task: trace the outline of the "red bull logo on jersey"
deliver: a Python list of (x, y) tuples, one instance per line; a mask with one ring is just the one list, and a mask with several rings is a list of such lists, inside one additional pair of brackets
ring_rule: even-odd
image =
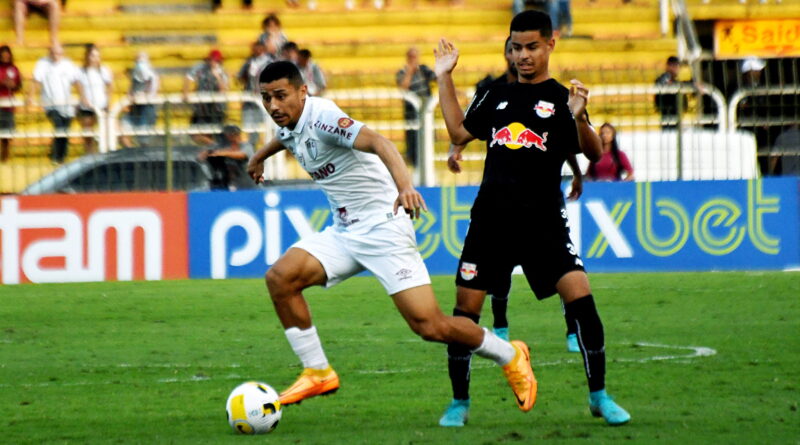
[(489, 145), (491, 147), (495, 145), (503, 145), (510, 149), (515, 150), (524, 147), (526, 148), (535, 147), (543, 151), (547, 151), (546, 144), (548, 132), (544, 132), (541, 136), (526, 127), (520, 123), (515, 122), (496, 130), (493, 129), (492, 138)]
[(542, 118), (548, 118), (554, 114), (555, 108), (554, 104), (546, 101), (540, 100), (534, 108), (538, 116)]

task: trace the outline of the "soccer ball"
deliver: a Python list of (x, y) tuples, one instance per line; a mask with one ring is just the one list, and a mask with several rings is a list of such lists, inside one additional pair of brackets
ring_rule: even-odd
[(276, 428), (282, 416), (281, 406), (278, 393), (266, 383), (250, 381), (242, 384), (233, 389), (227, 400), (226, 406), (228, 422), (237, 433), (246, 434), (262, 434), (270, 432)]

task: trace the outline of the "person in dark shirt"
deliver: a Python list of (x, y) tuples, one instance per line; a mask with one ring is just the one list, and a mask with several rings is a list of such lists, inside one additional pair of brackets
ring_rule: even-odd
[[(538, 11), (525, 11), (515, 16), (511, 23), (510, 33), (518, 82), (494, 87), (475, 99), (470, 113), (465, 117), (457, 101), (452, 74), (458, 60), (458, 50), (443, 38), (435, 54), (440, 103), (452, 144), (464, 144), (476, 138), (487, 141), (487, 151), (483, 179), (471, 212), (471, 221), (456, 274), (457, 296), (456, 314), (476, 320), (488, 289), (505, 277), (519, 264), (535, 294), (540, 300), (559, 293), (566, 312), (575, 319), (578, 326), (578, 338), (589, 387), (589, 408), (594, 416), (603, 417), (609, 425), (626, 424), (631, 416), (607, 394), (605, 388), (605, 347), (603, 326), (597, 311), (583, 263), (570, 239), (563, 194), (560, 187), (561, 169), (568, 153), (583, 152), (590, 161), (598, 159), (601, 152), (600, 138), (590, 123), (587, 115), (588, 90), (579, 80), (573, 80), (569, 90), (550, 77), (548, 69), (549, 59), (555, 45), (550, 17)], [(462, 426), (466, 422), (469, 408), (467, 388), (454, 387), (454, 397), (440, 422), (446, 426)], [(470, 350), (449, 344), (448, 355), (466, 357), (462, 367), (469, 373)]]

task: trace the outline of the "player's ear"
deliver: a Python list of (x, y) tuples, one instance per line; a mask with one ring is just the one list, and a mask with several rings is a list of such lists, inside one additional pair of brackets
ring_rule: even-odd
[(306, 84), (304, 82), (304, 84), (300, 86), (299, 91), (302, 98), (304, 98), (308, 96), (308, 88)]

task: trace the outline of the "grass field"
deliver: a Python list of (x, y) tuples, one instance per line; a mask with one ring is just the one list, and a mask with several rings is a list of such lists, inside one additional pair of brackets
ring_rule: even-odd
[[(225, 421), (224, 403), (230, 390), (244, 380), (259, 379), (280, 389), (291, 382), (301, 369), (286, 341), (260, 280), (191, 281), (0, 286), (0, 443), (125, 443), (438, 444), (478, 444), (550, 442), (613, 443), (800, 443), (800, 273), (693, 273), (689, 274), (595, 274), (591, 278), (606, 331), (609, 393), (633, 414), (630, 425), (613, 429), (588, 414), (585, 379), (578, 355), (564, 352), (564, 322), (556, 298), (539, 303), (529, 295), (523, 279), (516, 276), (509, 309), (512, 335), (531, 344), (540, 391), (537, 406), (527, 415), (518, 411), (499, 369), (482, 359), (474, 359), (471, 419), (464, 429), (442, 429), (436, 423), (450, 396), (444, 346), (422, 342), (408, 329), (375, 279), (358, 277), (330, 290), (314, 289), (307, 293), (327, 355), (342, 378), (342, 389), (335, 396), (313, 399), (285, 409), (280, 426), (270, 435), (253, 438), (236, 436)], [(433, 277), (441, 305), (449, 312), (454, 292), (451, 277)], [(483, 325), (492, 323), (488, 305)]]

